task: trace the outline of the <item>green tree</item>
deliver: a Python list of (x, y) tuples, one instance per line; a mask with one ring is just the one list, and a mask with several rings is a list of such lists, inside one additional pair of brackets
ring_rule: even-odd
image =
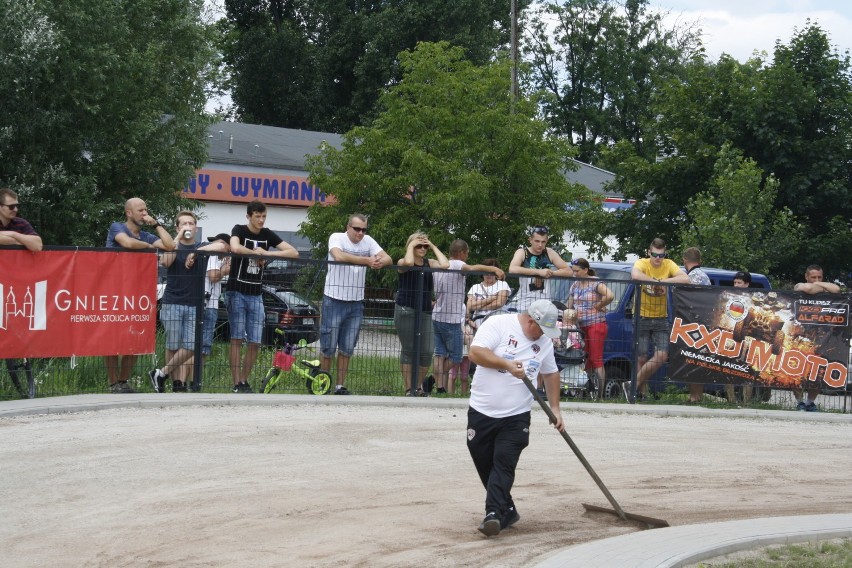
[(312, 181), (337, 200), (333, 206), (312, 206), (301, 229), (321, 254), (326, 249), (328, 233), (342, 230), (349, 213), (360, 212), (370, 216), (370, 231), (394, 259), (402, 256), (408, 235), (424, 229), (443, 251), (455, 237), (467, 240), (475, 258), (494, 256), (506, 263), (531, 225), (547, 225), (555, 235), (582, 223), (584, 216), (604, 215), (600, 207), (581, 207), (592, 202), (587, 189), (568, 183), (562, 172), (570, 166), (571, 147), (562, 140), (549, 134), (547, 124), (535, 118), (536, 101), (523, 98), (513, 107), (509, 94), (509, 65), (505, 60), (478, 67), (465, 59), (463, 49), (442, 44), (420, 43), (415, 51), (399, 54), (404, 78), (381, 97), (382, 112), (369, 127), (357, 127), (345, 134), (342, 149), (326, 147), (308, 163)]
[(630, 141), (638, 155), (653, 159), (653, 145), (647, 145), (647, 127), (654, 117), (650, 102), (654, 92), (667, 77), (681, 75), (683, 63), (702, 49), (697, 33), (690, 25), (666, 29), (660, 13), (647, 13), (648, 0), (630, 0), (624, 3), (607, 0), (553, 0), (543, 4), (537, 14), (531, 18), (530, 31), (526, 38), (526, 49), (533, 66), (532, 79), (536, 87), (547, 93), (542, 105), (547, 120), (560, 132), (574, 140), (579, 148), (579, 160), (598, 164), (601, 148), (619, 141)]
[[(498, 47), (505, 45), (508, 37), (509, 1), (461, 0), (450, 2), (435, 0), (377, 2), (342, 0), (225, 0), (226, 17), (220, 24), (222, 35), (221, 49), (231, 77), (230, 84), (236, 117), (243, 121), (276, 126), (338, 132), (344, 132), (357, 125), (367, 124), (375, 114), (375, 106), (382, 91), (400, 80), (399, 52), (414, 48), (418, 41), (447, 41), (464, 49), (466, 57), (477, 63), (489, 62)], [(523, 7), (529, 0), (520, 0)]]
[(712, 266), (771, 274), (787, 257), (797, 255), (805, 228), (797, 222), (789, 209), (776, 209), (775, 204), (779, 183), (773, 176), (765, 177), (753, 160), (747, 160), (727, 142), (718, 154), (710, 190), (698, 194), (689, 199), (686, 209), (686, 216), (690, 221), (681, 225), (679, 239), (683, 246), (698, 246), (702, 251), (703, 263)]
[(698, 58), (688, 65), (683, 79), (673, 80), (660, 90), (653, 107), (656, 119), (649, 139), (654, 141), (656, 158), (651, 160), (625, 145), (616, 145), (607, 156), (610, 163), (616, 163), (618, 176), (613, 188), (641, 201), (640, 206), (613, 216), (613, 231), (622, 241), (622, 252), (636, 252), (656, 234), (663, 234), (677, 247), (680, 224), (694, 221), (683, 213), (690, 198), (700, 192), (717, 191), (711, 185), (718, 150), (728, 141), (765, 174), (777, 178), (776, 210), (787, 208), (805, 228), (800, 255), (785, 255), (775, 269), (777, 277), (798, 278), (807, 264), (815, 262), (823, 265), (828, 273), (849, 272), (849, 263), (839, 248), (846, 240), (831, 233), (842, 229), (852, 214), (852, 86), (848, 53), (842, 56), (832, 51), (824, 31), (809, 22), (805, 29), (794, 34), (788, 45), (777, 44), (771, 65), (758, 57), (742, 64), (725, 55), (715, 65)]
[(124, 218), (123, 203), (129, 196), (146, 198), (153, 211), (170, 220), (182, 202), (178, 192), (206, 158), (206, 129), (210, 119), (203, 114), (206, 81), (215, 66), (212, 31), (200, 21), (203, 0), (0, 0), (0, 22), (2, 49), (0, 57), (0, 125), (0, 181), (21, 190), (25, 206), (22, 215), (33, 222), (47, 244), (103, 245), (107, 223)]

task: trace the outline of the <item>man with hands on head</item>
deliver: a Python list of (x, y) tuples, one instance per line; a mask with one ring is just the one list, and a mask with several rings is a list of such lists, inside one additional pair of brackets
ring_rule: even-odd
[(486, 490), (485, 517), (477, 529), (487, 536), (494, 536), (520, 519), (511, 495), (517, 465), (522, 451), (529, 443), (531, 408), (534, 398), (523, 380), (526, 375), (531, 381), (539, 371), (544, 381), (549, 405), (557, 419), (553, 426), (560, 432), (565, 431), (559, 404), (559, 372), (555, 362), (552, 338), (559, 338), (558, 311), (549, 300), (537, 300), (524, 312), (490, 316), (479, 328), (470, 348), (469, 357), (477, 366), (473, 379), (468, 413), (467, 446), (482, 483)]

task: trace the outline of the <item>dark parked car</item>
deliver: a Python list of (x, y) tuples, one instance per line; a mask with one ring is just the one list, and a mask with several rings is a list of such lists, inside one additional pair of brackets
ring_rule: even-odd
[[(262, 344), (267, 345), (274, 345), (282, 341), (281, 335), (274, 332), (278, 328), (284, 329), (283, 342), (294, 344), (304, 338), (309, 344), (317, 341), (319, 337), (319, 324), (320, 312), (311, 302), (294, 291), (283, 289), (273, 285), (264, 284), (262, 294), (265, 311), (265, 321), (262, 336)], [(216, 327), (218, 336), (225, 339), (230, 339), (227, 310), (225, 303), (225, 296), (224, 292), (220, 301)], [(225, 289), (226, 278), (222, 284)]]

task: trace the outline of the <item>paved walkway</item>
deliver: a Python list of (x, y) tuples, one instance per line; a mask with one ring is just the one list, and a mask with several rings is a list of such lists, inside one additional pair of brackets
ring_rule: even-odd
[[(677, 568), (725, 554), (776, 544), (787, 544), (852, 536), (852, 514), (821, 515), (765, 518), (680, 526), (640, 531), (612, 538), (589, 542), (549, 554), (534, 563), (537, 568)], [(427, 406), (453, 408), (467, 408), (467, 400), (454, 398), (418, 398), (359, 396), (329, 396), (230, 394), (188, 394), (85, 395), (29, 399), (0, 402), (0, 418), (9, 417), (89, 411), (114, 408), (150, 408), (172, 406), (284, 405), (289, 404), (384, 406)], [(722, 416), (817, 422), (839, 422), (852, 423), (852, 414), (788, 412), (747, 409), (713, 409), (689, 406), (591, 404), (564, 402), (562, 408), (575, 411), (665, 415), (670, 416)]]
[(837, 538), (852, 537), (852, 514), (819, 515), (765, 518), (680, 526), (641, 531), (578, 545), (549, 555), (533, 566), (541, 568), (677, 568), (725, 554), (776, 544), (788, 544)]

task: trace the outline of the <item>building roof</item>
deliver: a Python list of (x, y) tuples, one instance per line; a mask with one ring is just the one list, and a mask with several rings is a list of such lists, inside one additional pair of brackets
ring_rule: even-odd
[(316, 154), (323, 141), (339, 149), (342, 145), (342, 136), (337, 134), (222, 121), (209, 126), (209, 162), (220, 164), (236, 164), (240, 165), (305, 171), (305, 156)]
[[(342, 147), (343, 136), (337, 134), (223, 121), (209, 126), (209, 162), (219, 164), (233, 164), (247, 166), (305, 171), (305, 156), (317, 154), (321, 144), (325, 142), (338, 149)], [(622, 196), (605, 190), (605, 184), (613, 180), (615, 176), (612, 172), (575, 160), (578, 170), (563, 173), (570, 182), (578, 183), (597, 193), (618, 198)]]

